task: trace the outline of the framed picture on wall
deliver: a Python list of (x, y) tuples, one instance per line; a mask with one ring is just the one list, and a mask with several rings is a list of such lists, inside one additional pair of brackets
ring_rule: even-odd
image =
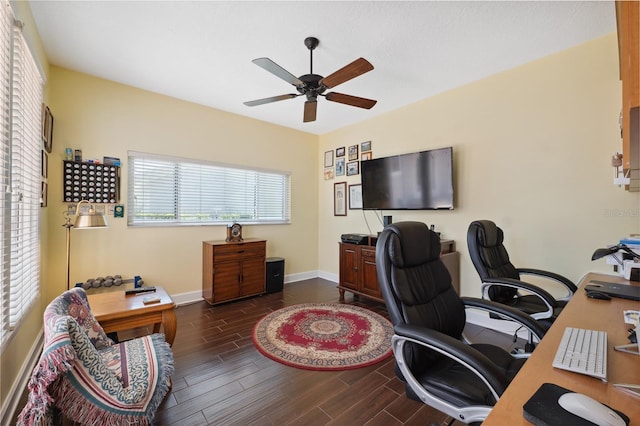
[(345, 155), (345, 147), (341, 147), (336, 149), (336, 157), (344, 157)]
[(347, 164), (347, 176), (351, 176), (359, 174), (359, 162), (357, 161), (353, 161), (348, 163)]
[(336, 161), (335, 172), (335, 176), (344, 176), (345, 174), (345, 159), (343, 158), (337, 158)]
[(329, 167), (333, 167), (333, 150), (329, 150), (331, 151), (326, 151), (324, 155), (324, 166), (325, 168)]
[(53, 152), (52, 151), (52, 146), (53, 124), (53, 117), (49, 108), (43, 104), (42, 121), (42, 137), (45, 150), (49, 153)]
[(349, 209), (363, 209), (362, 198), (362, 184), (355, 184), (353, 185), (349, 185)]
[(348, 153), (348, 160), (350, 161), (357, 160), (358, 158), (358, 145), (351, 145), (353, 146), (349, 146)]
[(361, 142), (361, 152), (364, 152), (371, 151), (371, 141)]
[(40, 206), (43, 207), (47, 207), (48, 191), (48, 183), (44, 182), (41, 182), (41, 191)]
[(333, 179), (334, 175), (333, 168), (329, 168), (324, 170), (324, 178), (325, 180), (329, 180)]
[(334, 216), (347, 216), (347, 182), (340, 182), (338, 183), (334, 183)]
[(370, 151), (368, 152), (363, 152), (361, 155), (361, 161), (365, 161), (373, 159), (372, 158), (372, 152)]
[(41, 175), (43, 179), (47, 179), (48, 177), (48, 155), (46, 151), (47, 150), (41, 150)]

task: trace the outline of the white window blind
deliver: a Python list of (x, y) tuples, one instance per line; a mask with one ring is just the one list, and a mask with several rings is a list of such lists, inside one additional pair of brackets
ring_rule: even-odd
[(9, 260), (5, 253), (10, 253), (10, 225), (11, 221), (10, 208), (11, 199), (8, 195), (10, 180), (10, 162), (11, 130), (10, 126), (11, 112), (11, 82), (12, 20), (8, 3), (2, 2), (0, 6), (0, 129), (0, 212), (0, 270), (0, 342), (4, 342), (8, 338), (9, 324)]
[(22, 34), (21, 24), (13, 19), (8, 3), (2, 2), (0, 43), (2, 62), (1, 116), (2, 130), (0, 145), (0, 176), (2, 187), (0, 198), (2, 210), (0, 229), (2, 243), (0, 249), (0, 290), (2, 302), (1, 320), (2, 344), (6, 341), (10, 334), (39, 296), (40, 264), (39, 216), (41, 192), (41, 157), (42, 141), (41, 130), (42, 90), (43, 82), (35, 61)]
[(234, 221), (245, 223), (290, 223), (290, 174), (285, 172), (269, 171), (220, 164), (209, 162), (137, 152), (128, 152), (128, 225), (185, 225), (224, 224)]

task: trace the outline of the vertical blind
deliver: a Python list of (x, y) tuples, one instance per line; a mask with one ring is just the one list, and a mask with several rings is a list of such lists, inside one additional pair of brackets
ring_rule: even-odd
[(0, 175), (1, 182), (0, 201), (2, 208), (0, 235), (0, 289), (2, 309), (1, 338), (3, 343), (39, 295), (40, 267), (39, 215), (41, 194), (41, 160), (42, 138), (41, 134), (42, 94), (43, 82), (34, 59), (22, 34), (22, 25), (13, 19), (9, 5), (3, 1), (0, 8), (2, 29), (0, 39), (2, 70), (1, 106)]
[(160, 155), (136, 152), (128, 152), (128, 225), (173, 225), (222, 224), (234, 221), (246, 223), (290, 223), (290, 174), (285, 172), (268, 171)]

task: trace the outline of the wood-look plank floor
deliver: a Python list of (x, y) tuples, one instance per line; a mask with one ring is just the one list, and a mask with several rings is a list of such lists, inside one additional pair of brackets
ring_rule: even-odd
[[(432, 425), (449, 424), (452, 419), (436, 410), (407, 398), (404, 393), (404, 384), (395, 377), (393, 358), (362, 369), (332, 372), (302, 370), (280, 364), (261, 355), (253, 345), (251, 335), (254, 324), (265, 315), (280, 308), (300, 303), (321, 302), (338, 302), (339, 295), (335, 284), (319, 278), (285, 285), (282, 292), (246, 299), (212, 307), (205, 302), (177, 307), (178, 330), (173, 347), (176, 369), (173, 379), (173, 388), (156, 413), (155, 424), (160, 425), (360, 425)], [(387, 316), (385, 305), (346, 293), (346, 303), (358, 305)]]
[[(339, 302), (339, 295), (335, 283), (318, 278), (285, 285), (282, 292), (211, 306), (204, 301), (178, 307), (176, 311), (178, 326), (174, 345), (175, 373), (172, 378), (173, 387), (159, 408), (154, 421), (155, 425), (199, 426), (204, 425), (306, 425), (371, 425), (449, 425), (462, 426), (459, 422), (432, 408), (407, 398), (404, 391), (404, 384), (395, 377), (393, 358), (365, 368), (334, 372), (311, 371), (285, 366), (267, 358), (258, 352), (253, 345), (251, 335), (254, 324), (265, 315), (283, 307), (300, 303), (321, 302)], [(344, 302), (368, 308), (388, 318), (385, 305), (347, 293)], [(143, 328), (120, 334), (122, 340), (150, 331)], [(500, 336), (502, 346), (510, 346), (510, 338)], [(487, 332), (475, 330), (476, 335)]]
[[(155, 424), (160, 425), (370, 425), (425, 425), (460, 424), (444, 414), (406, 397), (403, 384), (395, 376), (393, 358), (365, 368), (336, 372), (308, 371), (282, 365), (265, 357), (256, 350), (252, 342), (251, 335), (254, 324), (265, 315), (283, 307), (299, 303), (320, 302), (338, 302), (339, 296), (336, 284), (319, 278), (285, 285), (283, 292), (247, 299), (213, 307), (203, 302), (177, 308), (178, 330), (173, 348), (176, 368), (173, 378), (173, 388), (157, 412)], [(388, 316), (384, 305), (364, 298), (354, 298), (351, 293), (347, 293), (345, 302), (370, 309), (384, 316)], [(489, 339), (505, 345), (511, 345), (510, 339), (490, 334)]]
[[(445, 414), (405, 397), (404, 384), (395, 377), (393, 358), (366, 368), (335, 372), (302, 370), (280, 364), (265, 357), (256, 350), (250, 337), (254, 324), (265, 315), (283, 307), (299, 303), (320, 302), (339, 302), (336, 284), (319, 278), (285, 285), (282, 292), (229, 303), (213, 307), (204, 302), (178, 307), (178, 331), (173, 347), (176, 369), (173, 379), (173, 388), (159, 409), (154, 422), (158, 425), (372, 425), (437, 425), (457, 423)], [(384, 316), (388, 316), (384, 305), (364, 298), (354, 298), (351, 293), (347, 293), (345, 302), (370, 309)], [(506, 338), (506, 345), (512, 343)]]

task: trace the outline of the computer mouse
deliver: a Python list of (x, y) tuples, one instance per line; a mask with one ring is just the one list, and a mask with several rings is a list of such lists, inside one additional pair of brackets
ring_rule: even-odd
[(606, 300), (611, 300), (611, 297), (608, 295), (604, 293), (596, 291), (589, 291), (585, 294), (587, 294), (587, 297), (595, 299)]
[(625, 421), (613, 410), (594, 399), (584, 394), (570, 392), (562, 395), (558, 400), (560, 406), (567, 411), (586, 420), (601, 426), (626, 426)]

